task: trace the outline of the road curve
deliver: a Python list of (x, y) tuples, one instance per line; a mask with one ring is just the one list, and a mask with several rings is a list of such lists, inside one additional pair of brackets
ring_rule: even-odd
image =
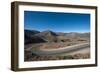
[(84, 44), (79, 44), (71, 46), (63, 47), (64, 48), (51, 49), (44, 49), (32, 50), (32, 53), (39, 55), (50, 55), (61, 54), (69, 52), (80, 49), (83, 49), (89, 47), (91, 45), (88, 43), (82, 43)]

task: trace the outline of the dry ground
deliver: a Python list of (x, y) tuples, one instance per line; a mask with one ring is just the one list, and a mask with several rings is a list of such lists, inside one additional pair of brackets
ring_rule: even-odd
[(25, 55), (24, 60), (27, 61), (38, 61), (51, 60), (57, 60), (70, 59), (85, 59), (90, 58), (90, 52), (87, 52), (87, 50), (90, 51), (90, 48), (85, 50), (86, 51), (82, 50), (84, 51), (77, 51), (77, 53), (73, 52), (69, 54), (67, 53), (66, 53), (62, 55), (63, 54), (59, 55), (47, 56), (39, 56), (35, 54), (34, 55), (31, 51), (31, 48), (28, 47), (32, 46), (32, 49), (43, 49), (41, 48), (46, 49), (50, 49), (51, 47), (51, 49), (55, 48), (59, 49), (58, 48), (69, 46), (75, 45), (76, 44), (85, 43), (88, 41), (78, 40), (77, 41), (75, 40), (73, 41), (68, 42), (70, 41), (67, 42), (51, 42), (53, 43), (49, 42), (47, 43), (43, 43), (31, 44), (25, 45)]

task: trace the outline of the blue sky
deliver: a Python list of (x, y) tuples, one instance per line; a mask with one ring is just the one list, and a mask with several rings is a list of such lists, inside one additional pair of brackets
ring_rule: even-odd
[(90, 32), (90, 14), (86, 14), (72, 13), (67, 13), (53, 12), (46, 12), (32, 11), (24, 11), (24, 29), (35, 30), (41, 31), (50, 30), (56, 32)]

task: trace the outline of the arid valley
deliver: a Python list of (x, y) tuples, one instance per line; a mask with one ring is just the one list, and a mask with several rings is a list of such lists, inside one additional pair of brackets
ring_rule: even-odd
[(24, 45), (25, 43), (24, 52), (24, 61), (37, 61), (52, 60), (56, 60), (71, 59), (85, 59), (90, 58), (90, 34), (89, 32), (87, 33), (70, 32), (69, 33), (57, 32), (55, 32), (50, 30), (42, 31), (42, 32), (35, 30), (24, 30), (25, 34), (24, 35), (25, 42)]

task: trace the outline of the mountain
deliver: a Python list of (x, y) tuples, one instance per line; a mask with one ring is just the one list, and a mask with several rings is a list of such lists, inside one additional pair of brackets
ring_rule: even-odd
[(57, 36), (57, 34), (55, 32), (48, 30), (41, 32), (37, 35), (42, 35), (45, 36), (43, 35), (48, 36)]
[(31, 37), (35, 34), (40, 33), (40, 31), (32, 30), (24, 30), (25, 34), (25, 36), (27, 36)]
[(59, 36), (65, 36), (67, 34), (62, 32), (60, 32), (55, 33)]
[(68, 33), (58, 32), (60, 33), (56, 32), (55, 32), (48, 30), (42, 32), (34, 30), (25, 30), (25, 36), (24, 34), (25, 40), (25, 44), (32, 43), (37, 43), (50, 42), (66, 42), (67, 41), (71, 42), (73, 40), (71, 39), (76, 40), (81, 40), (82, 39), (89, 40), (90, 36), (90, 33), (80, 33), (74, 32)]
[(24, 30), (25, 34), (24, 33), (25, 44), (32, 43), (38, 43), (45, 42), (45, 40), (38, 36), (33, 36), (36, 34), (41, 33), (39, 31), (33, 30)]
[(39, 36), (40, 37), (46, 41), (49, 42), (53, 42), (57, 40), (57, 34), (55, 32), (48, 30), (41, 32), (37, 34), (35, 34), (35, 36)]
[(89, 38), (90, 37), (90, 33), (80, 33), (72, 32), (70, 33), (66, 33), (65, 37), (66, 36), (68, 38)]

